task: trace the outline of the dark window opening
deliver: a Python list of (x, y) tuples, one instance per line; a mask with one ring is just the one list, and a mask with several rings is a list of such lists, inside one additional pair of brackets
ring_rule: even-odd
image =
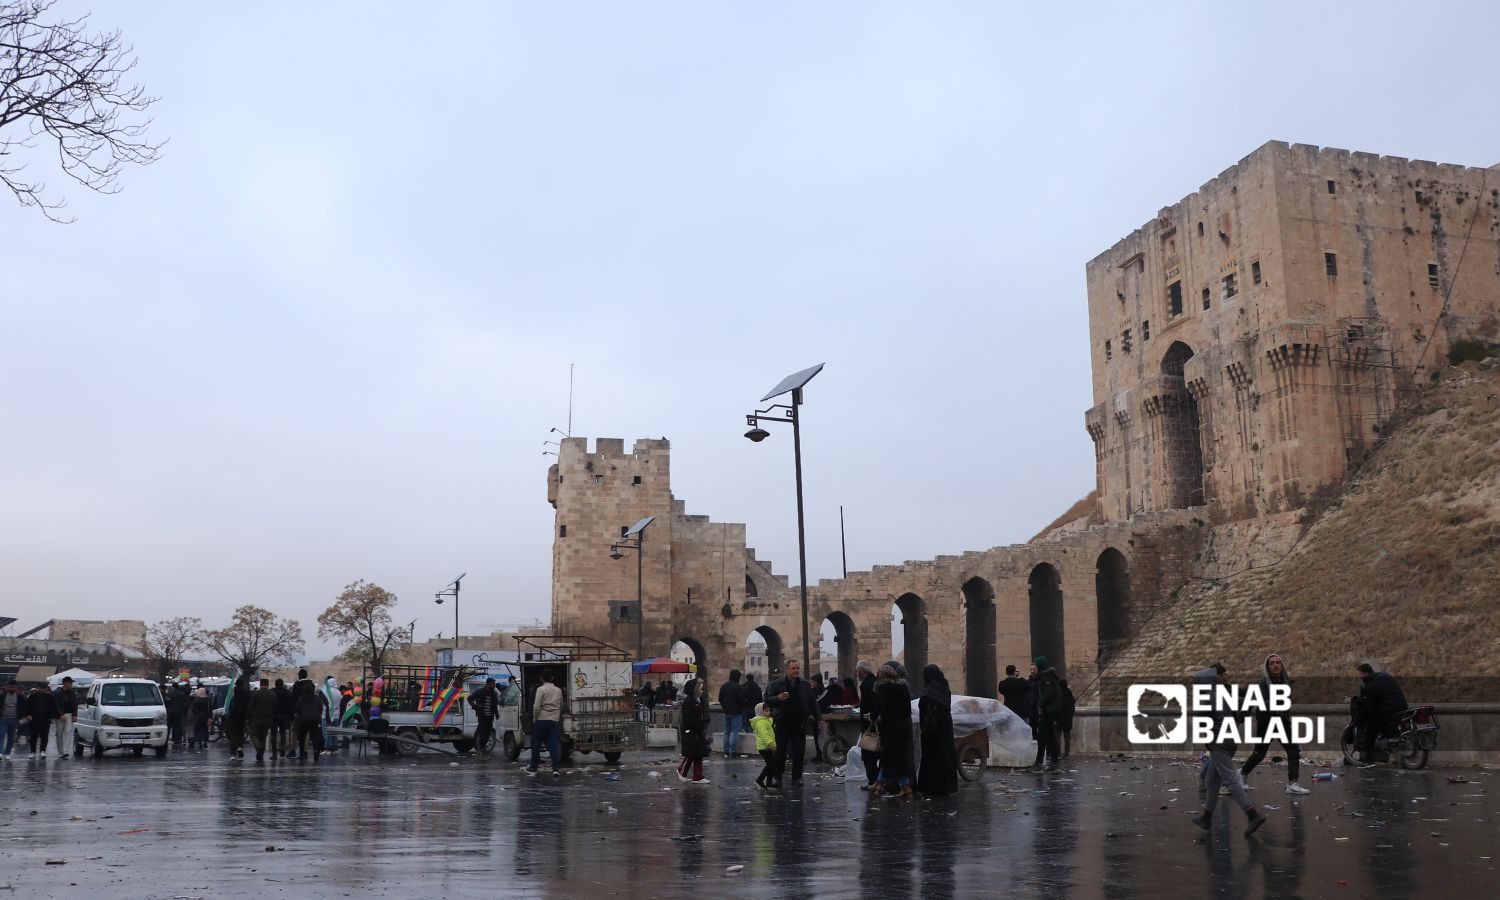
[(560, 525), (559, 528), (559, 537), (564, 539), (567, 535), (567, 529), (566, 525)]
[(1205, 287), (1202, 291), (1202, 308), (1207, 311), (1211, 306), (1211, 293), (1209, 288)]
[(605, 477), (601, 474), (597, 474), (594, 476), (596, 484), (601, 484)]
[(628, 524), (620, 527), (620, 535), (623, 539), (628, 534), (629, 528)]
[(1200, 221), (1197, 225), (1197, 232), (1200, 237), (1204, 236), (1205, 232), (1204, 224)]
[(1150, 324), (1149, 320), (1143, 320), (1142, 325), (1142, 341), (1149, 341), (1150, 337)]
[(1231, 273), (1224, 276), (1223, 281), (1223, 296), (1226, 301), (1237, 295), (1237, 274)]
[(1427, 275), (1430, 288), (1435, 289), (1439, 288), (1438, 266), (1435, 264), (1428, 264), (1427, 269)]
[(1169, 304), (1169, 315), (1174, 317), (1182, 314), (1183, 308), (1183, 294), (1181, 281), (1177, 281), (1168, 286)]
[(1144, 258), (1137, 260), (1136, 266), (1138, 274), (1144, 274)]
[(1330, 277), (1335, 277), (1338, 275), (1337, 258), (1335, 253), (1324, 252), (1326, 274)]
[(640, 485), (642, 482), (642, 477), (638, 475), (633, 477), (632, 482), (633, 485)]
[(1112, 345), (1110, 340), (1106, 339), (1104, 342), (1104, 348), (1107, 361), (1112, 359)]
[(1417, 204), (1421, 205), (1425, 204), (1425, 199), (1424, 195), (1422, 191), (1415, 191), (1415, 199)]
[(1336, 194), (1336, 182), (1333, 180), (1327, 180), (1326, 185), (1327, 193), (1332, 194)]
[(1251, 265), (1252, 280), (1254, 284), (1260, 284), (1262, 279), (1260, 263), (1258, 261), (1254, 261)]
[(1121, 347), (1123, 353), (1130, 353), (1132, 349), (1132, 334), (1131, 329), (1125, 329), (1122, 334)]

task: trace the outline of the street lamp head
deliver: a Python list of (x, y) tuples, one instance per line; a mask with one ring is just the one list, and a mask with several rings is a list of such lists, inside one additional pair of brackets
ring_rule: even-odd
[(445, 602), (441, 595), (437, 595), (435, 598), (435, 602), (437, 605), (441, 605)]
[(756, 426), (747, 431), (743, 436), (753, 442), (758, 443), (764, 440), (769, 436), (769, 432), (762, 427)]
[(614, 545), (609, 555), (611, 559), (616, 560), (622, 559), (624, 555), (619, 549), (618, 545)]

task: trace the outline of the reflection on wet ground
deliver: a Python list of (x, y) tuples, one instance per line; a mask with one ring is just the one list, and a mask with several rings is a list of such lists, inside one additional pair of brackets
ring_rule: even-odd
[(1300, 799), (1281, 793), (1281, 769), (1258, 772), (1254, 797), (1271, 821), (1254, 839), (1242, 837), (1243, 815), (1225, 798), (1211, 835), (1186, 821), (1198, 803), (1195, 767), (1158, 760), (1080, 760), (1061, 776), (1033, 776), (996, 770), (947, 799), (879, 801), (823, 770), (780, 798), (762, 795), (752, 786), (759, 760), (711, 761), (709, 787), (681, 784), (665, 756), (643, 754), (615, 769), (594, 763), (553, 780), (498, 761), (337, 757), (320, 762), (230, 763), (221, 751), (156, 758), (118, 758), (3, 762), (1, 794), (11, 814), (1, 885), (24, 897), (106, 896), (115, 898), (423, 896), (668, 897), (786, 896), (951, 898), (1004, 895), (1059, 897), (1493, 897), (1500, 824), (1489, 771), (1475, 769), (1355, 772), (1334, 782), (1308, 782), (1313, 793)]

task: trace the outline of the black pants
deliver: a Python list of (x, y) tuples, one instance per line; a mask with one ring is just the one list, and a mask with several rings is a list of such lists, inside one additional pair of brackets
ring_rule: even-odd
[(168, 720), (169, 730), (169, 737), (170, 743), (176, 746), (181, 746), (184, 740), (184, 715), (170, 716)]
[(764, 762), (763, 769), (757, 777), (755, 784), (765, 786), (776, 781), (778, 777), (776, 770), (776, 752), (769, 749), (758, 751)]
[(475, 749), (479, 752), (484, 752), (487, 744), (494, 732), (493, 721), (493, 717), (489, 717), (479, 716), (478, 723), (475, 734)]
[(1035, 729), (1038, 748), (1034, 765), (1041, 765), (1044, 758), (1049, 762), (1056, 764), (1059, 756), (1057, 729), (1055, 720), (1046, 714), (1039, 716)]
[(1387, 714), (1369, 713), (1362, 721), (1359, 726), (1359, 748), (1365, 755), (1366, 761), (1373, 761), (1372, 757), (1374, 752), (1376, 738), (1386, 733), (1390, 725), (1396, 719), (1396, 714)]
[(51, 731), (52, 721), (33, 718), (29, 724), (29, 748), (32, 753), (45, 753), (48, 748), (49, 735)]
[[(1241, 776), (1246, 778), (1265, 757), (1271, 746), (1271, 742), (1256, 744), (1253, 751), (1241, 767)], [(1297, 743), (1282, 743), (1287, 755), (1288, 765), (1288, 780), (1292, 782), (1298, 781), (1300, 762), (1300, 749)]]
[(789, 756), (791, 761), (792, 779), (794, 783), (800, 782), (803, 775), (806, 736), (803, 724), (778, 721), (775, 726), (777, 744), (776, 757), (776, 778), (778, 782), (784, 777)]
[(880, 770), (881, 754), (877, 751), (870, 751), (868, 752), (861, 750), (861, 756), (864, 766), (868, 785), (873, 785), (878, 781)]
[(250, 740), (256, 752), (258, 759), (263, 758), (268, 742), (268, 737), (272, 728), (272, 722), (269, 718), (261, 720), (251, 720), (250, 725)]
[(290, 738), (291, 734), (291, 719), (277, 718), (273, 723), (271, 734), (271, 744), (273, 755), (279, 755), (289, 752), (291, 748)]
[(206, 748), (208, 740), (209, 728), (209, 718), (205, 715), (194, 716), (192, 721), (193, 729), (190, 743)]
[(241, 754), (245, 736), (246, 721), (241, 719), (227, 718), (224, 721), (224, 731), (228, 746), (232, 754)]
[(307, 752), (307, 746), (311, 744), (311, 752), (315, 758), (321, 754), (323, 743), (320, 722), (316, 720), (310, 721), (299, 721), (294, 722), (293, 733), (297, 752), (299, 756), (305, 756)]

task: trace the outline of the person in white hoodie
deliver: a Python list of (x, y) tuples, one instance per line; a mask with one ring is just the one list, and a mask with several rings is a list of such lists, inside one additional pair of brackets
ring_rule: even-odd
[[(1283, 660), (1278, 654), (1272, 653), (1264, 660), (1261, 686), (1264, 696), (1269, 699), (1272, 684), (1291, 686), (1292, 679)], [(1308, 789), (1299, 785), (1300, 749), (1298, 744), (1281, 740), (1286, 753), (1288, 765), (1286, 794), (1308, 794)], [(1272, 742), (1268, 740), (1256, 745), (1254, 750), (1241, 767), (1241, 778), (1247, 779), (1256, 766), (1265, 758)], [(1256, 714), (1256, 731), (1264, 736), (1273, 717), (1282, 721), (1283, 728), (1290, 729), (1289, 713), (1264, 710)]]

